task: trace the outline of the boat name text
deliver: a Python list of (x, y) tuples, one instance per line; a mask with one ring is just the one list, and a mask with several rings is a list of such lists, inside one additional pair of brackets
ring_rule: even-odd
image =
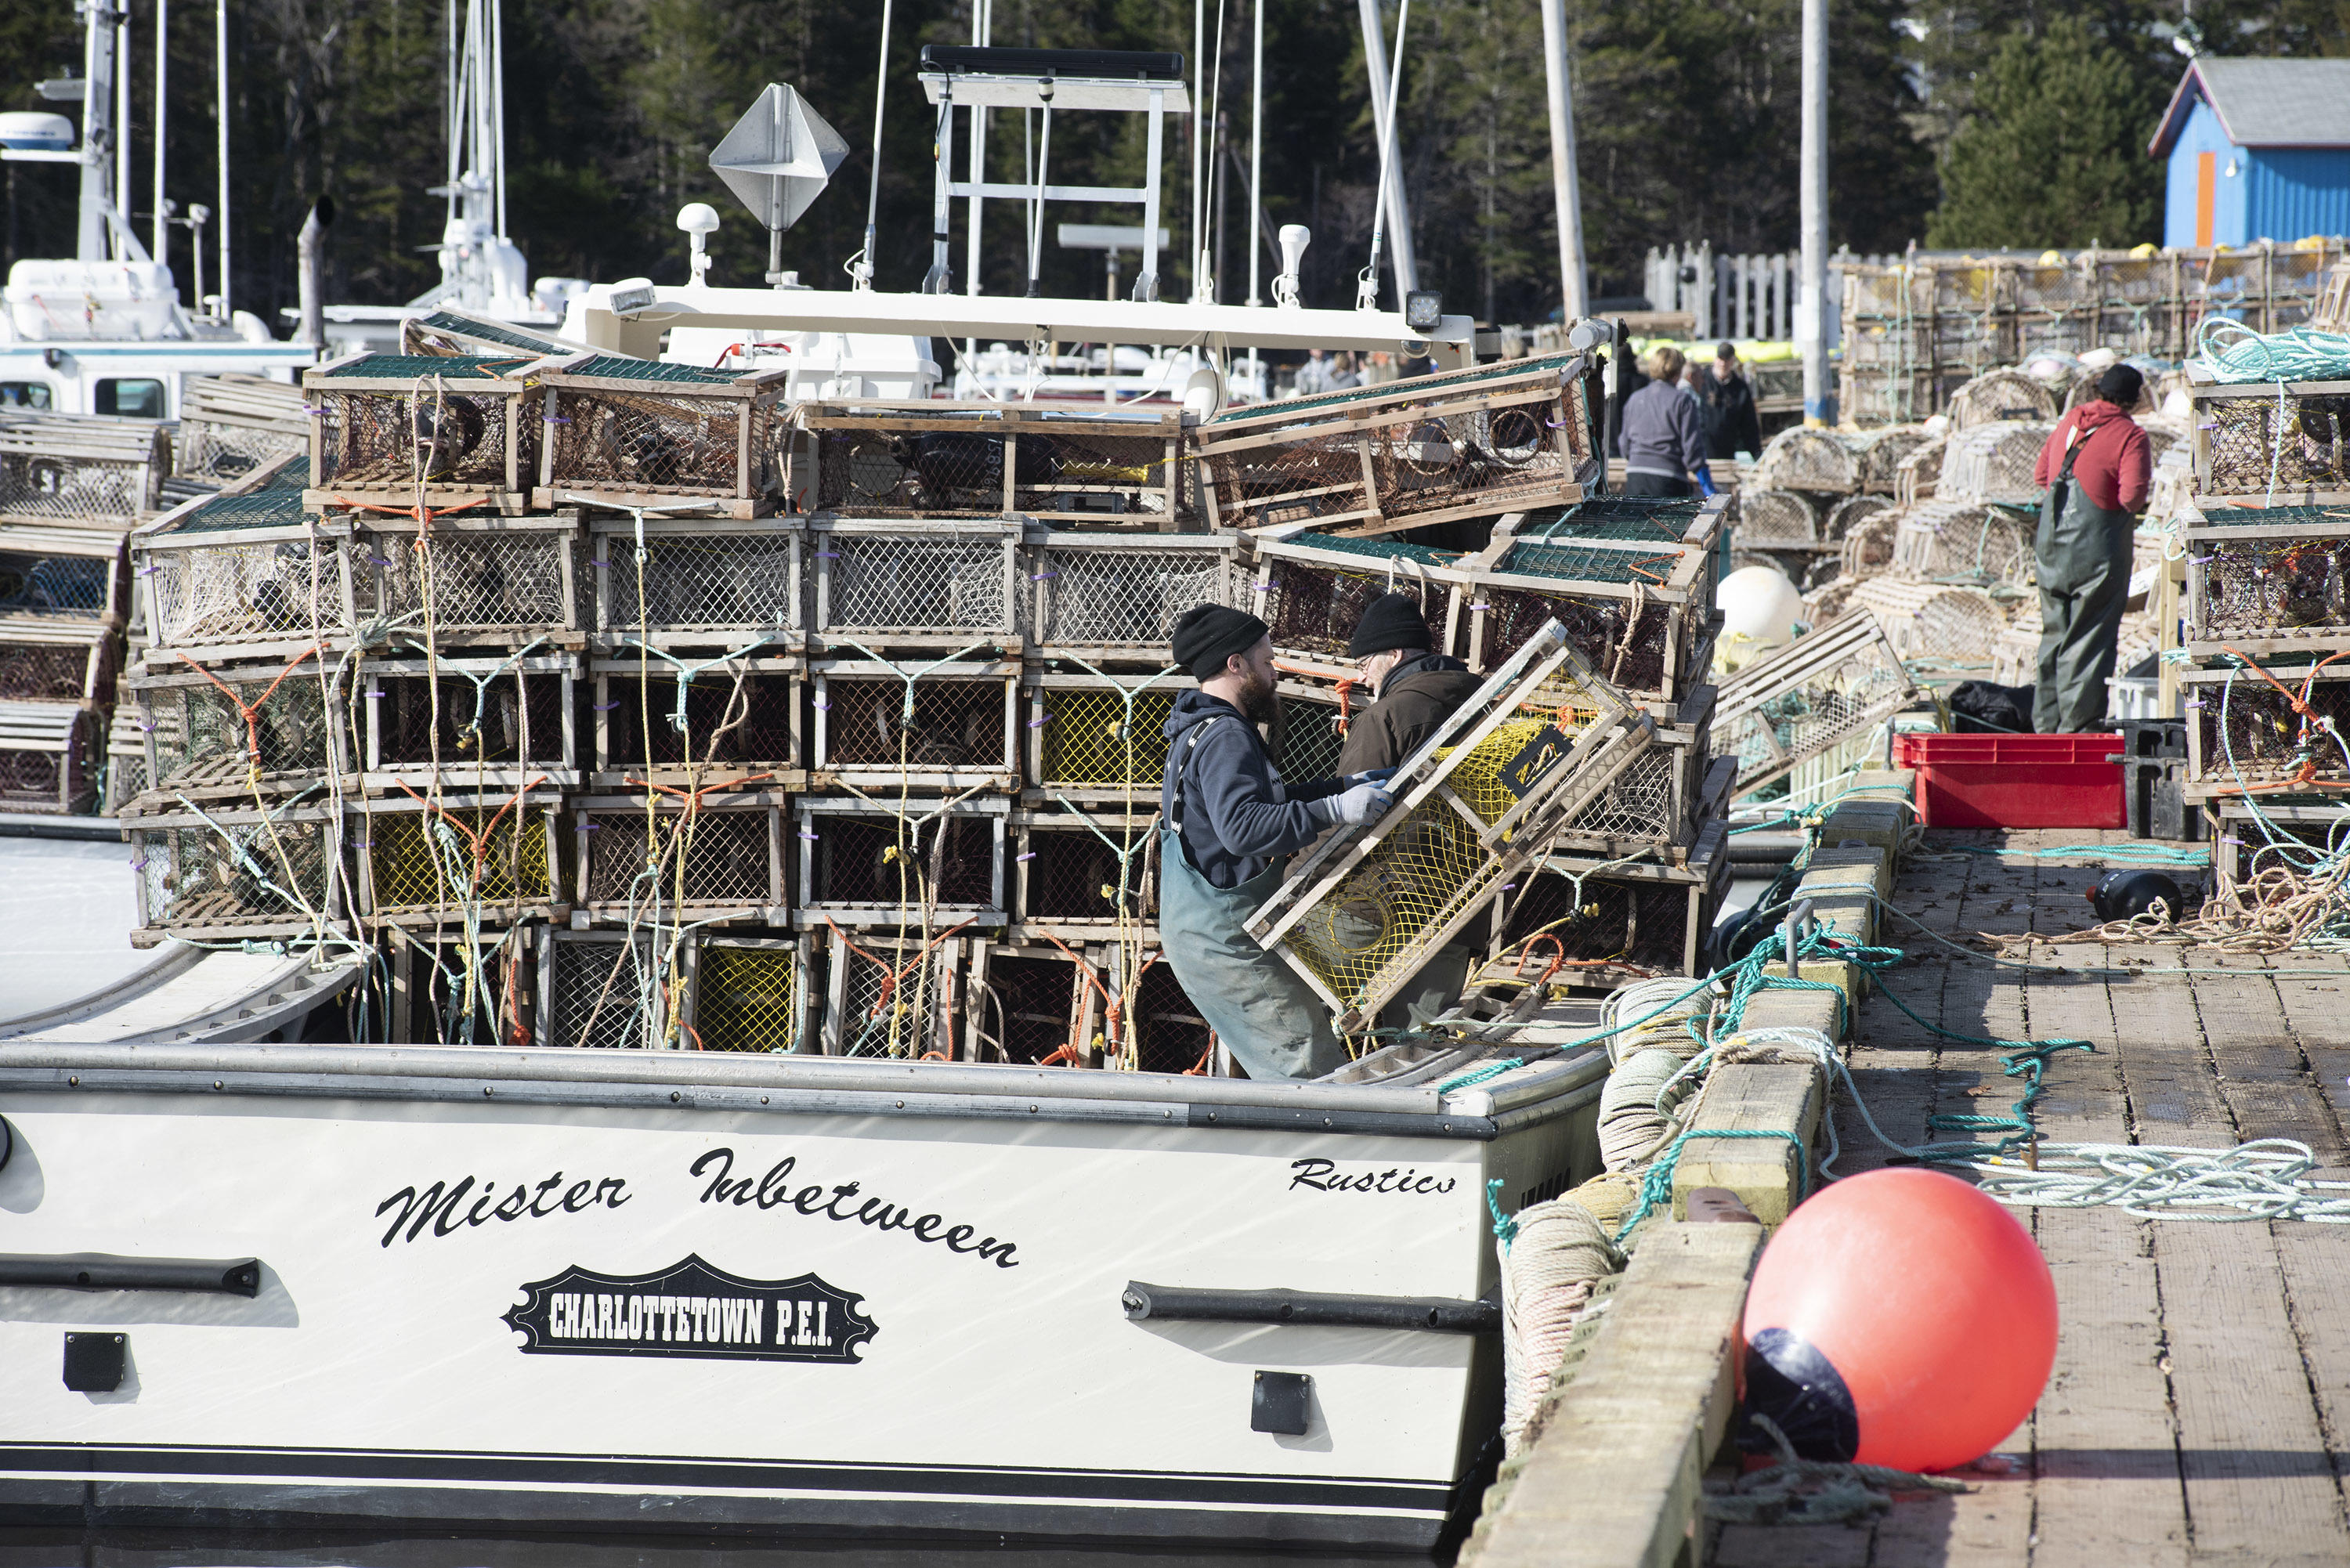
[(841, 1222), (856, 1221), (880, 1231), (904, 1231), (919, 1241), (943, 1245), (951, 1251), (975, 1255), (1005, 1269), (1018, 1266), (1014, 1243), (991, 1236), (980, 1237), (973, 1226), (951, 1224), (935, 1212), (915, 1215), (912, 1210), (873, 1198), (860, 1199), (861, 1184), (853, 1181), (827, 1187), (811, 1183), (791, 1191), (788, 1180), (796, 1167), (795, 1157), (785, 1156), (758, 1179), (730, 1179), (735, 1157), (730, 1147), (709, 1150), (691, 1164), (688, 1174), (699, 1178), (715, 1165), (715, 1171), (700, 1199), (705, 1203), (728, 1203), (766, 1210), (787, 1206), (806, 1217), (821, 1216)]
[(1415, 1168), (1368, 1169), (1357, 1172), (1342, 1172), (1332, 1159), (1307, 1157), (1292, 1162), (1292, 1191), (1302, 1187), (1319, 1191), (1412, 1194), (1444, 1194), (1455, 1189), (1456, 1178), (1420, 1175)]
[(497, 1198), (498, 1181), (482, 1182), (480, 1193), (468, 1207), (464, 1201), (478, 1183), (471, 1175), (453, 1185), (436, 1180), (420, 1195), (415, 1186), (405, 1187), (382, 1201), (374, 1210), (379, 1218), (398, 1205), (400, 1209), (380, 1241), (387, 1249), (406, 1225), (406, 1241), (416, 1241), (429, 1226), (435, 1236), (449, 1236), (462, 1226), (481, 1227), (491, 1217), (508, 1222), (525, 1217), (545, 1219), (560, 1212), (577, 1213), (599, 1205), (615, 1210), (629, 1200), (623, 1178), (577, 1180), (558, 1195), (566, 1173), (559, 1171), (533, 1187), (519, 1182), (503, 1200)]

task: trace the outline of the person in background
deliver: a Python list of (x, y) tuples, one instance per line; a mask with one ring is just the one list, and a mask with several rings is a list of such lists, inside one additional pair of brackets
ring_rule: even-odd
[[(1375, 696), (1373, 704), (1350, 721), (1336, 766), (1341, 775), (1388, 776), (1412, 756), (1444, 721), (1476, 696), (1483, 682), (1461, 660), (1431, 651), (1432, 640), (1419, 601), (1409, 594), (1391, 592), (1372, 600), (1365, 608), (1348, 644), (1362, 682)], [(1386, 1029), (1422, 1027), (1456, 1002), (1477, 954), (1475, 941), (1464, 940), (1438, 950), (1381, 1013), (1378, 1023)], [(1341, 931), (1342, 945), (1357, 950), (1376, 945), (1381, 933), (1366, 929), (1351, 939)]]
[(1707, 444), (1710, 458), (1729, 459), (1742, 452), (1757, 455), (1762, 448), (1758, 409), (1752, 384), (1743, 372), (1732, 343), (1720, 342), (1712, 367), (1700, 382), (1700, 396), (1704, 404)]
[(1287, 857), (1340, 823), (1357, 826), (1377, 819), (1388, 806), (1382, 774), (1284, 784), (1272, 763), (1258, 728), (1276, 716), (1271, 642), (1266, 623), (1234, 608), (1210, 603), (1188, 610), (1172, 631), (1172, 655), (1201, 684), (1178, 697), (1163, 729), (1170, 747), (1162, 778), (1159, 922), (1166, 958), (1194, 1006), (1252, 1078), (1315, 1078), (1346, 1061), (1325, 1004), (1279, 955), (1263, 948), (1245, 929), (1246, 919), (1281, 885)]
[(1358, 387), (1364, 383), (1356, 369), (1354, 358), (1350, 353), (1341, 352), (1332, 358), (1332, 368), (1326, 381), (1326, 389), (1336, 390)]
[(1698, 401), (1684, 394), (1677, 383), (1687, 359), (1677, 348), (1663, 347), (1653, 351), (1644, 367), (1652, 379), (1626, 400), (1621, 415), (1619, 442), (1628, 468), (1625, 493), (1633, 496), (1684, 497), (1691, 493), (1691, 481), (1701, 493), (1712, 495), (1713, 488), (1709, 469), (1703, 421)]
[(1679, 384), (1683, 392), (1700, 404), (1702, 418), (1703, 393), (1700, 384), (1700, 370), (1694, 361), (1686, 361), (1679, 377)]
[(1325, 349), (1310, 349), (1307, 360), (1297, 368), (1293, 379), (1293, 389), (1298, 396), (1311, 396), (1328, 390), (1332, 366)]
[(2147, 505), (2151, 463), (2148, 439), (2131, 416), (2144, 390), (2140, 371), (2124, 363), (2104, 371), (2095, 398), (2069, 410), (2049, 437), (2038, 459), (2034, 482), (2046, 488), (2034, 546), (2043, 624), (2033, 710), (2033, 727), (2042, 733), (2076, 733), (2101, 727), (2107, 710), (2107, 684), (2116, 662), (2119, 623), (2128, 597), (2136, 518)]

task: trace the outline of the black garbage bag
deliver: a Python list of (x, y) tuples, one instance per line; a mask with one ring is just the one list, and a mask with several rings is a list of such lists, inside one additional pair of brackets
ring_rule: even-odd
[(2027, 686), (2006, 686), (1978, 680), (1962, 683), (1950, 692), (1949, 701), (1955, 732), (2005, 732), (2030, 733), (2033, 732), (2034, 687)]

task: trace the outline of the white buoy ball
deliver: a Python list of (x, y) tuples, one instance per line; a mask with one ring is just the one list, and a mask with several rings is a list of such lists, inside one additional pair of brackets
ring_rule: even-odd
[(1750, 566), (1732, 572), (1720, 583), (1716, 605), (1724, 614), (1723, 634), (1762, 646), (1783, 646), (1795, 638), (1795, 623), (1803, 618), (1804, 609), (1799, 590), (1783, 572), (1768, 566)]

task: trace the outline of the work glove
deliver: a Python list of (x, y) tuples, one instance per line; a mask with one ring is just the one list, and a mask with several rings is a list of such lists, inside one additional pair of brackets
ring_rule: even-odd
[(1711, 498), (1718, 493), (1710, 472), (1710, 465), (1701, 463), (1693, 472), (1695, 482), (1701, 495), (1706, 498)]
[(1337, 821), (1348, 826), (1361, 826), (1377, 819), (1388, 810), (1391, 803), (1391, 796), (1377, 784), (1367, 782), (1354, 784), (1334, 799)]
[(1385, 785), (1400, 769), (1393, 768), (1385, 768), (1357, 773), (1344, 775), (1342, 783), (1349, 788), (1367, 784)]

